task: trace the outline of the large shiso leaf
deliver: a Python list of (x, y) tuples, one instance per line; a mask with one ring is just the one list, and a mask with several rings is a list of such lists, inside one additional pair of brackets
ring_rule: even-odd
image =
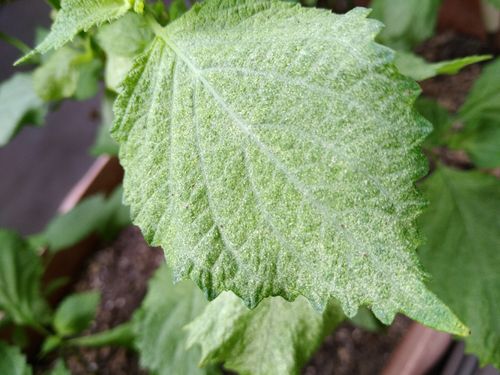
[(413, 184), (426, 170), (426, 163), (418, 147), (431, 128), (412, 108), (419, 89), (415, 83), (402, 77), (392, 64), (393, 52), (372, 41), (381, 26), (377, 21), (365, 19), (369, 11), (359, 8), (342, 16), (281, 1), (210, 0), (197, 5), (165, 29), (151, 21), (157, 35), (150, 47), (137, 59), (116, 102), (113, 135), (120, 145), (120, 158), (125, 170), (125, 201), (131, 206), (132, 216), (150, 243), (163, 246), (176, 279), (192, 278), (211, 299), (226, 289), (234, 292), (253, 308), (265, 297), (279, 295), (290, 301), (302, 294), (321, 309), (332, 297), (338, 300), (349, 317), (354, 315), (359, 305), (369, 305), (379, 319), (388, 324), (399, 311), (430, 326), (463, 335), (468, 332), (447, 307), (425, 287), (414, 249), (419, 242), (414, 223), (424, 204)]

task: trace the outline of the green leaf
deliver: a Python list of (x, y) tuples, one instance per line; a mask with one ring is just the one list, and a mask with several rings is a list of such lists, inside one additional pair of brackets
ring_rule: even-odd
[(15, 233), (0, 228), (0, 310), (3, 310), (16, 324), (23, 325), (29, 325), (38, 328), (41, 324), (46, 322), (48, 317), (48, 308), (45, 301), (42, 297), (40, 290), (40, 282), (43, 271), (41, 261), (39, 257), (20, 236)]
[(476, 172), (461, 172), (446, 168), (441, 166), (432, 177), (424, 181), (423, 187), (430, 202), (430, 207), (420, 221), (421, 229), (427, 238), (427, 242), (420, 248), (420, 258), (431, 275), (429, 284), (432, 290), (454, 309), (457, 314), (471, 328), (471, 336), (466, 339), (466, 350), (479, 356), (482, 365), (490, 363), (500, 369), (500, 251), (500, 182), (493, 177)]
[(363, 329), (367, 331), (374, 332), (379, 332), (384, 327), (380, 321), (376, 319), (376, 318), (371, 312), (371, 311), (365, 308), (361, 308), (356, 315), (350, 320), (352, 324)]
[[(134, 0), (61, 0), (61, 8), (58, 12), (49, 34), (34, 50), (17, 61), (16, 65), (24, 62), (28, 60), (37, 53), (43, 54), (53, 49), (58, 49), (71, 40), (81, 31), (87, 31), (92, 27), (123, 16), (134, 4)], [(138, 6), (144, 1), (139, 0), (135, 0)]]
[(187, 10), (185, 0), (172, 0), (170, 4), (168, 9), (168, 13), (170, 21), (173, 21), (183, 15)]
[(64, 360), (60, 359), (59, 358), (56, 362), (56, 363), (52, 369), (49, 373), (49, 375), (71, 375), (71, 373), (67, 368), (64, 362)]
[(188, 347), (198, 343), (202, 349), (201, 365), (223, 362), (225, 368), (236, 371), (240, 374), (298, 374), (303, 365), (307, 362), (323, 340), (344, 317), (339, 307), (332, 303), (322, 314), (315, 311), (307, 300), (301, 297), (292, 302), (288, 302), (279, 297), (273, 297), (263, 300), (255, 310), (249, 310), (238, 297), (231, 293), (225, 292), (207, 306), (204, 312), (188, 326)]
[(194, 375), (207, 373), (209, 371), (196, 367), (200, 357), (199, 350), (194, 348), (187, 350), (186, 345), (186, 338), (187, 334), (183, 327), (201, 313), (207, 303), (202, 294), (191, 281), (184, 281), (174, 286), (172, 282), (172, 273), (164, 265), (155, 274), (150, 283), (147, 295), (139, 311), (135, 314), (133, 319), (136, 338), (136, 347), (140, 354), (140, 362), (141, 366), (150, 370), (159, 375), (182, 374)]
[(118, 145), (111, 137), (110, 133), (111, 127), (113, 120), (113, 105), (115, 97), (109, 93), (106, 93), (102, 102), (101, 109), (101, 123), (99, 129), (98, 127), (96, 138), (93, 145), (91, 149), (91, 154), (95, 156), (104, 155), (118, 155)]
[(17, 375), (32, 375), (32, 369), (28, 364), (24, 355), (20, 352), (19, 348), (9, 346), (3, 342), (0, 341), (0, 374)]
[(57, 333), (61, 336), (68, 336), (76, 334), (87, 328), (94, 318), (100, 301), (100, 294), (97, 292), (91, 291), (89, 292), (85, 292), (73, 294), (65, 298), (58, 307), (55, 313), (53, 321), (53, 325)]
[(47, 110), (46, 106), (34, 91), (32, 75), (29, 73), (16, 73), (10, 78), (0, 84), (0, 111), (1, 115), (0, 130), (0, 146), (4, 146), (20, 129), (25, 124), (30, 124), (39, 125), (43, 123)]
[(383, 22), (386, 26), (379, 35), (379, 40), (383, 43), (393, 48), (405, 50), (409, 50), (417, 44), (432, 36), (434, 33), (439, 8), (442, 0), (373, 0), (371, 6), (373, 9), (372, 17)]
[(132, 13), (128, 13), (123, 17), (112, 23), (104, 26), (100, 28), (97, 34), (97, 40), (102, 49), (106, 52), (107, 58), (105, 72), (105, 79), (107, 87), (115, 91), (119, 91), (119, 86), (132, 66), (134, 57), (142, 53), (152, 40), (154, 35), (149, 25), (144, 18)]
[(500, 0), (487, 0), (489, 3), (500, 9)]
[(122, 187), (116, 189), (112, 195), (107, 199), (101, 194), (95, 195), (85, 199), (69, 212), (58, 216), (52, 220), (44, 231), (36, 236), (36, 243), (40, 246), (44, 245), (49, 247), (50, 252), (57, 252), (75, 244), (89, 235), (96, 232), (106, 239), (111, 239), (122, 228), (130, 223), (130, 218), (128, 209), (122, 205), (121, 201), (122, 197)]
[(47, 337), (46, 337), (42, 344), (42, 346), (40, 350), (40, 356), (44, 356), (60, 347), (63, 341), (62, 337), (55, 335), (51, 335)]
[(427, 119), (433, 126), (433, 132), (429, 135), (424, 144), (424, 146), (429, 147), (441, 146), (446, 145), (450, 137), (450, 131), (453, 121), (453, 119), (447, 110), (439, 105), (435, 100), (423, 97), (419, 97), (415, 103), (415, 107), (419, 113)]
[(458, 115), (465, 124), (463, 131), (455, 136), (451, 142), (451, 147), (459, 149), (465, 149), (470, 155), (472, 160), (478, 167), (491, 168), (500, 166), (500, 59), (497, 59), (493, 62), (485, 67), (480, 77), (476, 81)]
[(426, 61), (421, 57), (410, 52), (398, 52), (396, 55), (395, 64), (401, 73), (418, 81), (425, 80), (440, 75), (452, 75), (457, 74), (460, 70), (469, 65), (479, 62), (491, 59), (492, 55), (477, 55), (434, 63), (430, 63)]
[(132, 68), (115, 103), (115, 121), (112, 133), (120, 145), (120, 160), (125, 169), (125, 202), (131, 206), (132, 217), (150, 243), (162, 246), (177, 279), (192, 278), (211, 299), (227, 289), (242, 297), (249, 307), (255, 307), (264, 297), (279, 295), (290, 301), (303, 294), (321, 310), (332, 297), (339, 300), (347, 315), (354, 316), (359, 305), (369, 305), (380, 320), (388, 324), (398, 311), (436, 328), (462, 334), (468, 332), (447, 307), (425, 288), (414, 251), (419, 241), (414, 222), (424, 203), (412, 183), (428, 169), (419, 147), (429, 131), (429, 124), (413, 110), (413, 102), (418, 93), (418, 85), (400, 76), (392, 64), (392, 52), (372, 41), (381, 24), (366, 18), (368, 11), (358, 8), (343, 16), (279, 1), (211, 0), (197, 5), (165, 29), (156, 26), (157, 39)]
[(85, 100), (89, 99), (93, 97), (98, 93), (99, 89), (100, 78), (102, 67), (102, 63), (99, 59), (92, 58), (91, 60), (80, 64), (79, 69), (79, 73), (78, 80), (76, 88), (74, 95), (75, 99), (80, 100)]
[(88, 347), (118, 346), (132, 347), (135, 339), (132, 322), (126, 322), (111, 329), (90, 335), (75, 338), (67, 341), (66, 343), (73, 346)]

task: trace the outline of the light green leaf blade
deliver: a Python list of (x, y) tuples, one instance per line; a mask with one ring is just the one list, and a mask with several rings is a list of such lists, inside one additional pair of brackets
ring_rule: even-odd
[(37, 125), (42, 123), (46, 114), (47, 109), (43, 102), (34, 91), (32, 74), (28, 73), (16, 73), (10, 78), (0, 84), (0, 111), (1, 115), (0, 130), (0, 147), (5, 145), (19, 130), (22, 125), (31, 123)]
[(49, 373), (48, 375), (71, 375), (71, 373), (67, 368), (63, 360), (62, 359), (58, 359), (56, 362), (56, 363)]
[(478, 167), (491, 168), (500, 166), (500, 59), (496, 59), (493, 63), (487, 65), (479, 78), (474, 84), (464, 104), (459, 111), (459, 116), (464, 124), (464, 129), (452, 139), (451, 144), (452, 148), (465, 149), (470, 155), (472, 160)]
[(0, 310), (3, 310), (16, 324), (37, 327), (46, 322), (48, 317), (48, 307), (40, 292), (40, 282), (43, 270), (40, 258), (28, 245), (22, 238), (13, 232), (2, 229), (0, 229)]
[(53, 325), (57, 333), (61, 336), (67, 336), (76, 334), (87, 328), (94, 318), (100, 301), (100, 294), (94, 291), (71, 294), (63, 300), (56, 310), (53, 321)]
[(423, 188), (430, 201), (429, 210), (420, 218), (421, 228), (428, 241), (420, 248), (420, 257), (430, 274), (429, 285), (436, 294), (452, 307), (457, 314), (471, 328), (471, 336), (465, 339), (467, 351), (478, 355), (483, 365), (491, 363), (500, 369), (500, 250), (500, 182), (493, 177), (476, 172), (461, 172), (446, 168), (441, 166), (433, 176), (424, 182)]
[(186, 349), (186, 342), (187, 332), (182, 328), (202, 312), (207, 303), (202, 294), (191, 281), (184, 281), (174, 286), (172, 282), (172, 273), (164, 265), (155, 274), (150, 283), (147, 295), (140, 309), (134, 316), (133, 321), (136, 338), (135, 343), (140, 356), (140, 362), (141, 366), (150, 370), (159, 375), (182, 375), (187, 374), (194, 375), (208, 374), (209, 370), (202, 369), (197, 366), (200, 356), (198, 348)]
[(235, 371), (239, 374), (263, 375), (268, 374), (298, 374), (303, 366), (325, 338), (344, 317), (339, 307), (331, 303), (323, 313), (316, 312), (305, 298), (300, 297), (293, 302), (288, 302), (279, 297), (266, 298), (253, 310), (249, 310), (237, 296), (226, 291), (209, 304), (201, 315), (186, 327), (189, 331), (188, 346), (200, 345), (202, 350), (201, 365), (223, 363), (225, 368)]
[(386, 25), (379, 36), (379, 40), (383, 43), (395, 49), (409, 50), (417, 44), (432, 36), (435, 28), (439, 7), (442, 0), (372, 0), (371, 5), (373, 10), (372, 17), (381, 21)]
[[(53, 49), (57, 49), (73, 39), (79, 31), (88, 31), (92, 27), (118, 18), (124, 15), (133, 5), (133, 1), (129, 0), (63, 0), (61, 3), (61, 8), (58, 12), (49, 34), (34, 50), (17, 61), (16, 65), (28, 60), (37, 53), (43, 54)], [(143, 2), (138, 0), (137, 3)]]
[(154, 35), (150, 27), (145, 18), (133, 13), (128, 13), (123, 17), (108, 25), (101, 26), (97, 34), (97, 41), (106, 54), (105, 81), (108, 88), (117, 92), (121, 83), (132, 66), (134, 57), (143, 52), (152, 40)]
[(419, 81), (434, 77), (438, 75), (452, 75), (457, 73), (466, 66), (479, 62), (491, 59), (491, 55), (477, 55), (434, 63), (430, 63), (426, 61), (421, 57), (410, 52), (397, 52), (395, 62), (396, 66), (401, 73), (418, 81)]
[(450, 130), (453, 122), (453, 118), (447, 110), (439, 105), (436, 101), (425, 97), (419, 97), (415, 103), (415, 107), (419, 113), (429, 121), (433, 126), (433, 132), (429, 135), (424, 144), (424, 146), (429, 147), (442, 146), (448, 143), (450, 136)]
[(55, 217), (48, 225), (46, 229), (35, 237), (35, 243), (39, 246), (47, 246), (51, 252), (57, 252), (75, 244), (89, 235), (96, 232), (106, 239), (112, 238), (119, 230), (130, 223), (129, 210), (121, 203), (122, 197), (122, 187), (116, 189), (110, 197), (106, 199), (103, 195), (99, 194), (86, 198), (70, 211), (64, 214)]
[(372, 42), (380, 23), (365, 19), (368, 11), (358, 8), (343, 16), (278, 1), (212, 0), (196, 6), (165, 29), (157, 28), (158, 37), (132, 68), (116, 101), (113, 135), (120, 145), (120, 160), (125, 169), (125, 198), (135, 222), (149, 242), (163, 247), (176, 279), (192, 278), (212, 299), (225, 290), (232, 290), (253, 308), (266, 296), (279, 295), (290, 301), (303, 294), (320, 309), (332, 298), (339, 300), (346, 313), (353, 317), (359, 305), (369, 305), (381, 321), (389, 323), (399, 311), (428, 325), (457, 333), (468, 332), (453, 315), (424, 285), (414, 250), (419, 242), (414, 222), (424, 203), (412, 183), (428, 169), (418, 147), (429, 131), (429, 124), (412, 109), (418, 85), (400, 76), (392, 64), (392, 51)]
[(101, 107), (101, 123), (98, 129), (95, 141), (91, 148), (91, 154), (95, 156), (104, 155), (118, 155), (118, 145), (112, 138), (110, 133), (113, 120), (113, 104), (115, 99), (114, 95), (107, 92), (104, 96)]
[(9, 346), (3, 342), (0, 341), (0, 374), (17, 375), (32, 375), (32, 369), (28, 364), (25, 357), (17, 347)]
[(71, 97), (76, 91), (79, 78), (79, 71), (77, 67), (76, 60), (80, 57), (80, 52), (67, 45), (51, 54), (47, 60), (35, 70), (33, 75), (35, 91), (44, 101), (55, 101)]

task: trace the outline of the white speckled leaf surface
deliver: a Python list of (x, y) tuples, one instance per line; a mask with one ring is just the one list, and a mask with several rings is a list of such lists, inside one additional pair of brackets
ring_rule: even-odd
[(393, 52), (372, 42), (381, 24), (366, 18), (368, 10), (358, 8), (343, 16), (278, 1), (210, 0), (198, 5), (164, 29), (153, 24), (157, 37), (148, 50), (134, 63), (116, 103), (113, 135), (120, 145), (120, 158), (125, 170), (125, 202), (131, 206), (132, 217), (150, 243), (163, 247), (176, 279), (192, 278), (211, 299), (226, 289), (234, 292), (253, 308), (266, 296), (280, 295), (290, 301), (303, 294), (317, 307), (324, 307), (328, 300), (335, 297), (349, 316), (354, 315), (359, 305), (369, 305), (380, 320), (389, 323), (398, 311), (431, 326), (459, 334), (468, 332), (448, 308), (425, 287), (414, 251), (419, 241), (414, 222), (424, 204), (412, 183), (427, 170), (425, 160), (418, 149), (430, 126), (412, 110), (412, 104), (418, 92), (417, 85), (399, 75), (392, 64)]

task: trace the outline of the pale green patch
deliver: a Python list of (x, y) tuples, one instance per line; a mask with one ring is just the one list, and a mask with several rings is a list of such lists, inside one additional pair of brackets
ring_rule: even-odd
[(135, 1), (131, 0), (62, 0), (61, 4), (61, 8), (58, 12), (55, 20), (47, 37), (32, 51), (17, 61), (16, 64), (24, 62), (28, 60), (37, 53), (43, 54), (53, 49), (57, 49), (73, 39), (79, 31), (87, 31), (92, 27), (118, 18), (124, 15), (132, 6), (135, 11), (142, 12), (143, 1), (139, 0)]
[(235, 371), (239, 374), (265, 375), (270, 374), (299, 374), (301, 369), (325, 338), (344, 317), (339, 307), (332, 303), (321, 314), (314, 310), (306, 298), (300, 297), (293, 302), (288, 302), (279, 297), (266, 298), (253, 310), (249, 310), (238, 297), (229, 292), (225, 292), (209, 304), (200, 316), (186, 327), (189, 331), (188, 346), (201, 345), (202, 357), (200, 365), (223, 363), (225, 368)]
[(393, 48), (406, 50), (410, 50), (412, 47), (433, 35), (437, 19), (439, 8), (442, 0), (374, 0), (370, 3), (373, 10), (372, 17), (381, 21), (386, 25), (379, 36), (381, 42)]
[(0, 126), (0, 146), (7, 144), (17, 133), (23, 125), (28, 124), (41, 125), (46, 114), (47, 109), (43, 102), (35, 92), (33, 85), (33, 79), (31, 74), (27, 73), (16, 73), (10, 78), (0, 84), (0, 111), (1, 115)]
[(102, 26), (97, 33), (97, 41), (106, 54), (105, 81), (108, 88), (115, 91), (119, 91), (119, 86), (132, 66), (134, 57), (142, 53), (152, 40), (154, 35), (145, 18), (133, 13), (129, 13), (111, 24)]
[(189, 12), (165, 28), (151, 22), (158, 36), (148, 50), (135, 62), (115, 103), (114, 137), (120, 144), (120, 160), (125, 169), (125, 202), (131, 206), (131, 216), (151, 244), (163, 247), (176, 279), (192, 278), (211, 299), (227, 289), (241, 297), (249, 307), (254, 307), (265, 297), (279, 295), (290, 301), (302, 294), (321, 310), (332, 297), (339, 301), (347, 315), (354, 316), (359, 305), (368, 305), (380, 320), (388, 324), (399, 311), (430, 326), (463, 335), (468, 332), (447, 307), (425, 288), (414, 250), (420, 241), (414, 223), (424, 204), (412, 183), (428, 170), (419, 148), (431, 126), (412, 109), (419, 88), (415, 83), (402, 77), (392, 64), (393, 52), (372, 42), (381, 25), (366, 18), (368, 11), (358, 8), (343, 16), (279, 1), (213, 0), (195, 5)]
[(67, 368), (63, 360), (62, 359), (58, 359), (55, 364), (53, 368), (51, 370), (48, 375), (71, 375), (70, 371)]
[(435, 174), (424, 182), (423, 187), (430, 201), (429, 209), (420, 220), (422, 230), (428, 240), (420, 250), (420, 256), (425, 266), (430, 272), (429, 285), (433, 291), (454, 309), (458, 315), (471, 328), (471, 335), (465, 339), (467, 351), (474, 353), (480, 358), (482, 366), (490, 363), (500, 369), (500, 217), (500, 182), (496, 178), (476, 172), (460, 172), (440, 166)]
[(101, 155), (118, 155), (118, 144), (111, 138), (110, 131), (113, 120), (113, 111), (112, 109), (115, 98), (110, 92), (106, 92), (103, 99), (101, 107), (101, 123), (97, 131), (96, 138), (93, 145), (90, 150), (92, 155), (96, 156)]
[(32, 369), (28, 364), (24, 355), (20, 352), (19, 348), (10, 346), (0, 341), (0, 374), (17, 375), (32, 375)]
[(475, 63), (491, 59), (492, 55), (485, 55), (471, 56), (434, 63), (430, 63), (426, 61), (421, 57), (409, 52), (397, 52), (395, 60), (395, 65), (401, 73), (418, 81), (428, 79), (440, 75), (451, 75), (456, 74), (465, 67)]
[(54, 315), (53, 322), (53, 326), (57, 334), (61, 336), (67, 336), (76, 334), (87, 328), (94, 318), (100, 301), (100, 295), (98, 292), (91, 291), (73, 294), (72, 294), (65, 298), (59, 305)]
[(472, 160), (478, 167), (491, 168), (500, 166), (500, 59), (496, 59), (493, 63), (487, 65), (484, 69), (480, 77), (476, 81), (465, 102), (459, 112), (459, 116), (464, 124), (464, 129), (453, 138), (451, 142), (451, 147), (459, 149), (465, 149), (470, 155)]
[(202, 369), (197, 366), (200, 356), (198, 348), (186, 349), (186, 332), (183, 327), (199, 315), (207, 303), (202, 294), (191, 281), (185, 281), (174, 286), (172, 282), (172, 274), (165, 265), (156, 272), (149, 285), (148, 293), (139, 311), (135, 313), (133, 320), (134, 332), (136, 336), (135, 345), (140, 355), (140, 363), (142, 367), (146, 368), (159, 375), (202, 375), (210, 373), (217, 374), (213, 369)]

